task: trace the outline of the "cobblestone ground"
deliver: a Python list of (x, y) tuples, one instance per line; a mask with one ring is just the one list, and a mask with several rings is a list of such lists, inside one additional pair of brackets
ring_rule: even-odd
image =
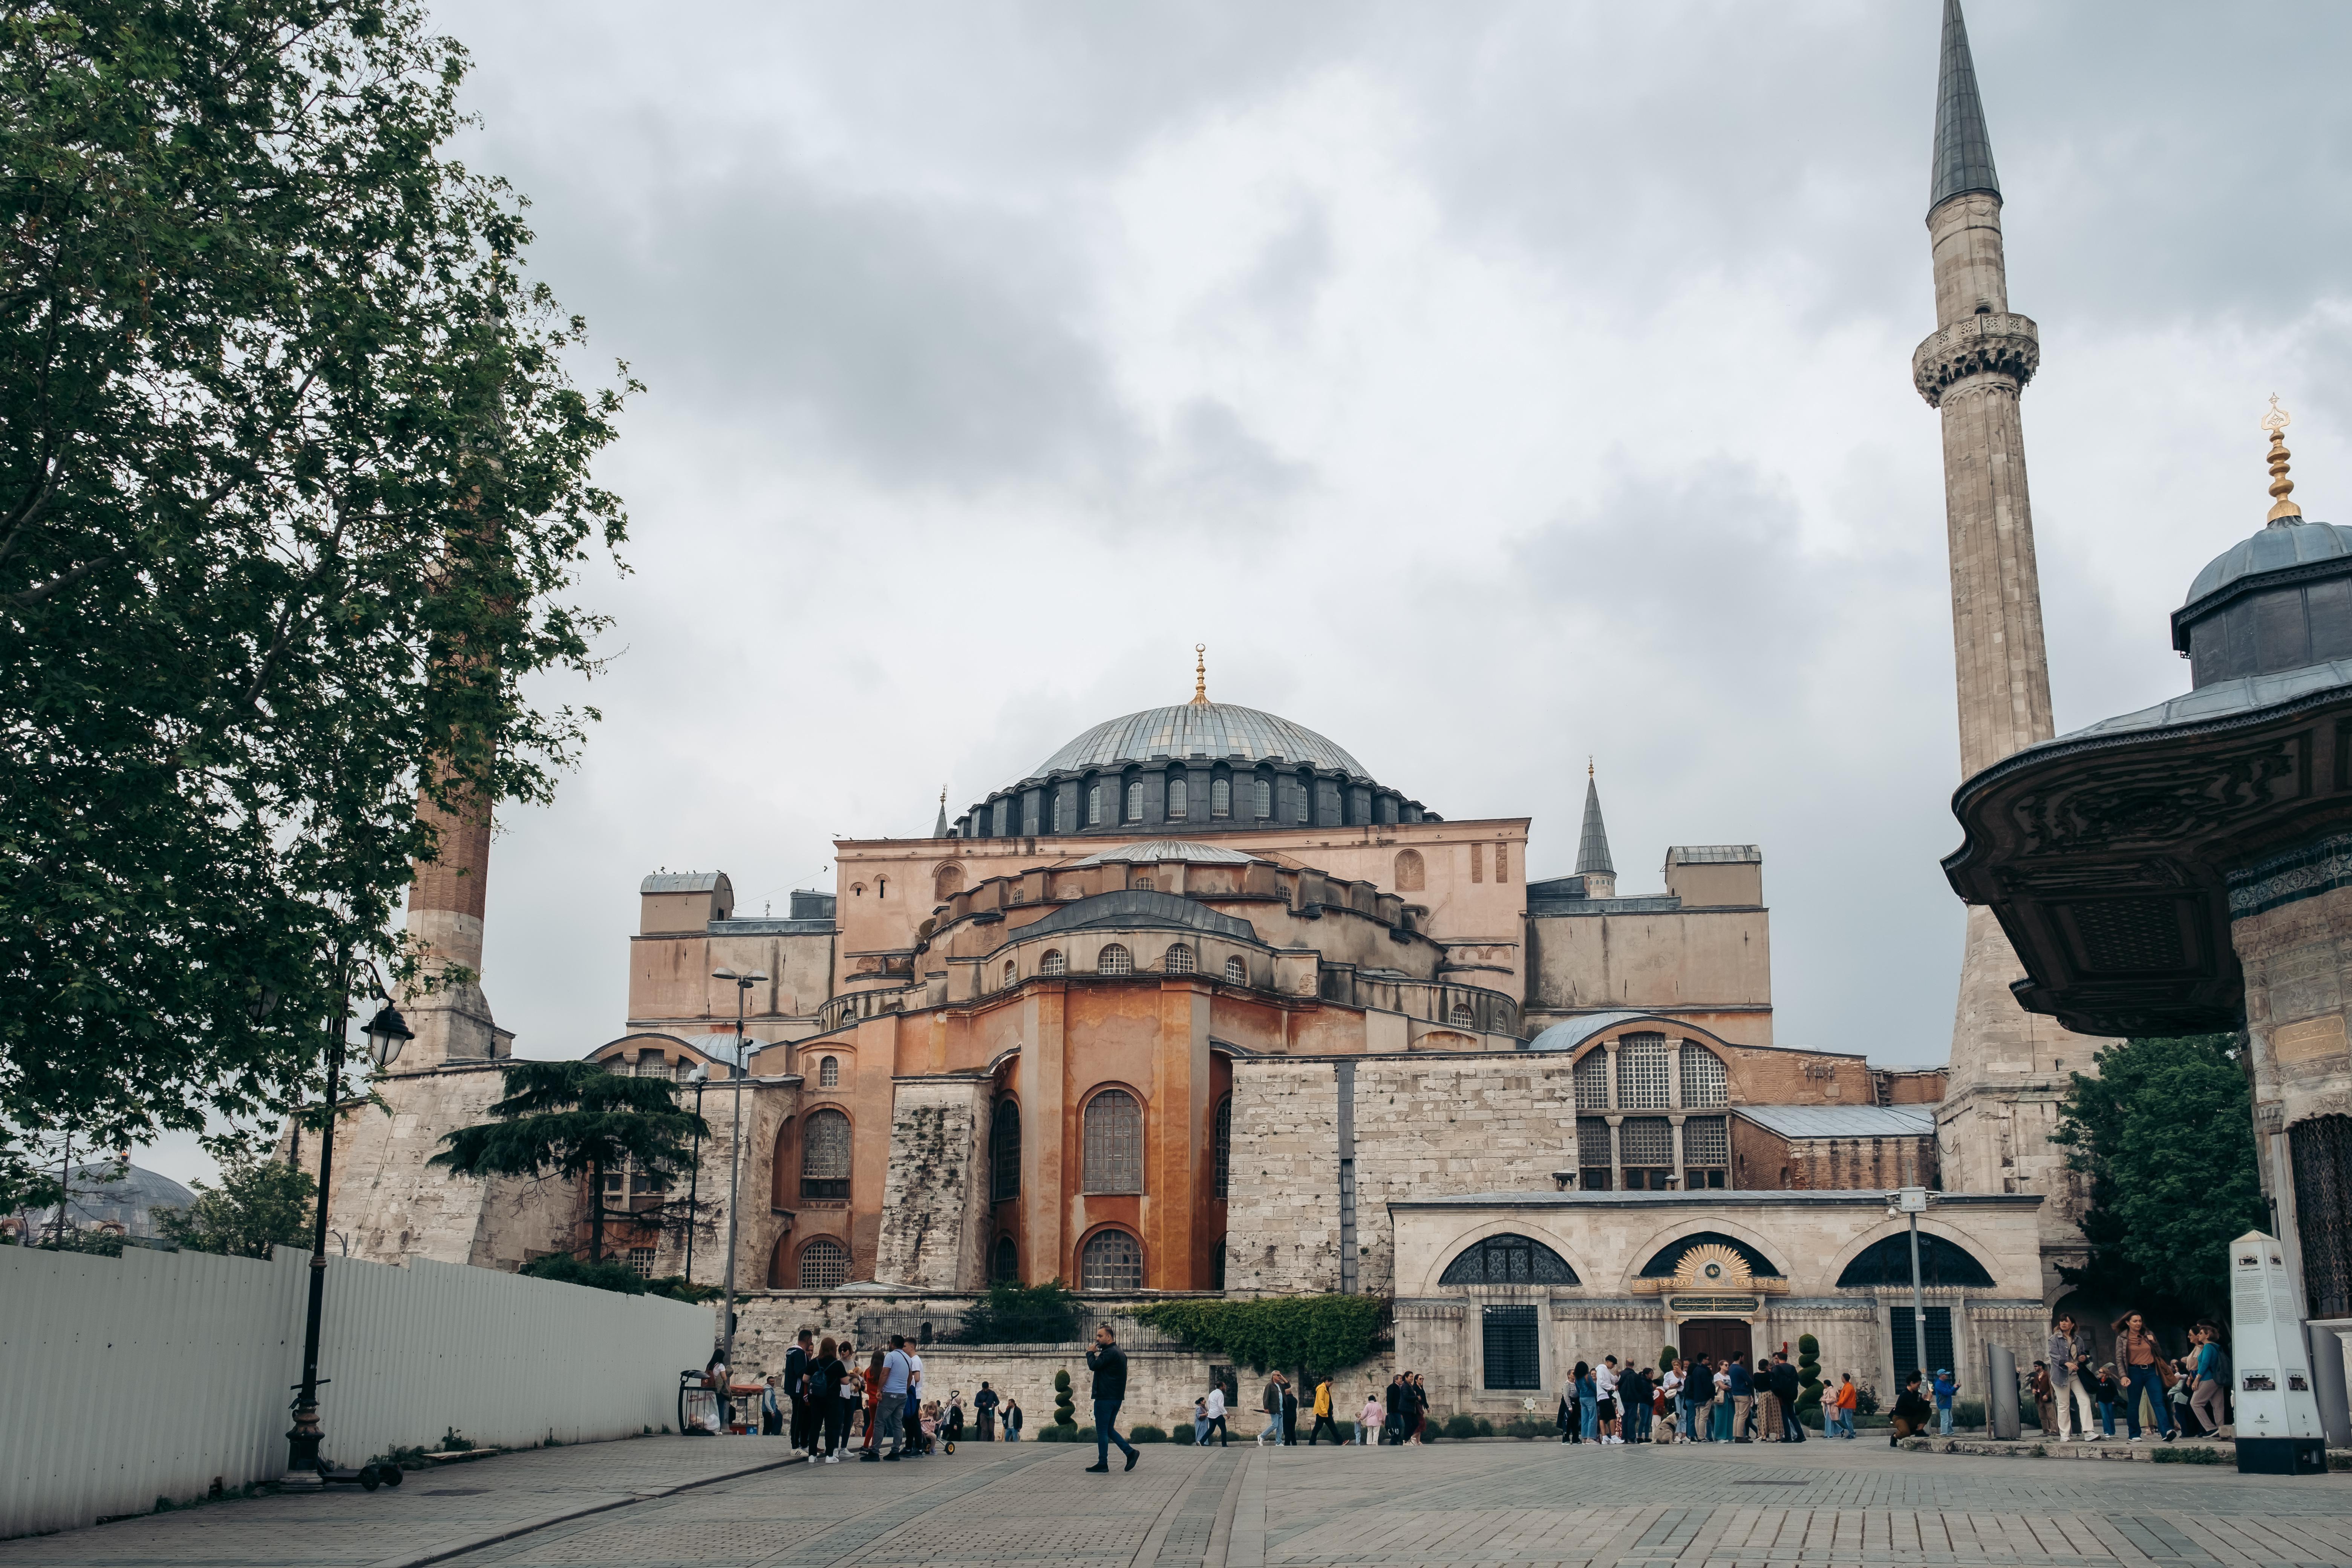
[[(2352, 1563), (2352, 1476), (2242, 1479), (2228, 1468), (1897, 1454), (1874, 1443), (1645, 1449), (1486, 1443), (1376, 1450), (1149, 1447), (1132, 1474), (1084, 1475), (1092, 1447), (966, 1445), (958, 1454), (895, 1465), (786, 1466), (654, 1496), (696, 1465), (712, 1475), (755, 1447), (668, 1439), (519, 1457), (415, 1479), (402, 1495), (238, 1504), (0, 1546), (0, 1564), (322, 1563), (520, 1568), (545, 1565), (938, 1568), (951, 1564), (1286, 1568), (1325, 1564), (1591, 1565), (1894, 1564), (2210, 1568)], [(639, 1488), (640, 1500), (462, 1551), (463, 1530), (495, 1532), (549, 1502), (566, 1465), (578, 1470), (572, 1497), (581, 1507), (612, 1499), (616, 1466), (639, 1460), (673, 1468)], [(505, 1494), (503, 1513), (481, 1504)]]

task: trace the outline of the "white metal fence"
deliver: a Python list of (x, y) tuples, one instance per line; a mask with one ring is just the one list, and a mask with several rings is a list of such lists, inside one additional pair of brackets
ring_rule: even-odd
[[(72, 1527), (205, 1493), (216, 1477), (229, 1489), (283, 1475), (292, 1387), (299, 1376), (308, 1255), (281, 1247), (272, 1262), (130, 1248), (121, 1259), (0, 1247), (0, 1537)], [(507, 1446), (623, 1436), (674, 1424), (678, 1372), (708, 1358), (714, 1327), (711, 1309), (422, 1260), (400, 1268), (331, 1258), (326, 1280), (320, 1369), (326, 1458), (353, 1466), (398, 1446), (436, 1447), (449, 1428), (478, 1443)]]

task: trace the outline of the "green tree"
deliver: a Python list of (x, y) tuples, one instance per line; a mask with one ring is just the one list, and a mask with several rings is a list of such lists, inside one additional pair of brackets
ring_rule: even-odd
[(693, 1157), (692, 1140), (709, 1134), (703, 1119), (678, 1104), (677, 1087), (669, 1080), (614, 1074), (598, 1062), (576, 1061), (517, 1062), (504, 1071), (505, 1098), (488, 1108), (494, 1121), (445, 1134), (446, 1149), (427, 1162), (457, 1175), (585, 1178), (591, 1229), (588, 1267), (604, 1264), (604, 1230), (608, 1217), (646, 1224), (646, 1211), (613, 1207), (605, 1202), (603, 1176), (632, 1168), (653, 1176), (683, 1174)]
[(2082, 1225), (2091, 1253), (2085, 1268), (2061, 1269), (2067, 1281), (2104, 1301), (2133, 1304), (2154, 1318), (2178, 1321), (2225, 1313), (2229, 1308), (2227, 1247), (2237, 1237), (2268, 1226), (2257, 1173), (2250, 1091), (2236, 1035), (2133, 1039), (2097, 1053), (2098, 1077), (2073, 1076), (2053, 1139), (2069, 1149), (2068, 1164), (2089, 1177), (2089, 1206)]
[(218, 1186), (195, 1182), (196, 1202), (185, 1210), (163, 1210), (157, 1216), (157, 1226), (163, 1236), (184, 1249), (267, 1259), (278, 1244), (308, 1248), (313, 1238), (312, 1204), (317, 1184), (309, 1174), (285, 1163), (247, 1153), (225, 1160)]
[(992, 1284), (987, 1296), (964, 1311), (955, 1339), (963, 1343), (1068, 1342), (1077, 1336), (1077, 1303), (1075, 1296), (1058, 1279), (1033, 1287), (1003, 1280)]
[(1376, 1347), (1391, 1303), (1377, 1296), (1325, 1294), (1270, 1297), (1239, 1300), (1183, 1300), (1151, 1303), (1133, 1310), (1135, 1321), (1171, 1335), (1189, 1346), (1228, 1354), (1263, 1373), (1270, 1367), (1300, 1368), (1318, 1375), (1356, 1366), (1370, 1357)]
[(340, 1017), (345, 958), (401, 959), (391, 921), (415, 858), (435, 853), (419, 785), (441, 806), (547, 796), (593, 711), (537, 706), (524, 686), (541, 671), (590, 671), (597, 620), (563, 602), (589, 550), (625, 536), (623, 508), (588, 475), (627, 388), (582, 392), (562, 368), (583, 331), (525, 271), (520, 198), (446, 156), (467, 55), (428, 29), (421, 0), (50, 0), (0, 8), (0, 1169), (26, 1166), (27, 1142), (65, 1127), (100, 1149), (341, 1096), (317, 1079), (323, 1024)]

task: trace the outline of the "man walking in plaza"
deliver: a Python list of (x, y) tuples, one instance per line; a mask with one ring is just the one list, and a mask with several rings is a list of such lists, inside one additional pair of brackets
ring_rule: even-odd
[(1407, 1402), (1402, 1381), (1402, 1373), (1393, 1374), (1384, 1394), (1385, 1416), (1385, 1439), (1391, 1446), (1401, 1444), (1403, 1436), (1403, 1411)]
[(902, 1422), (914, 1376), (914, 1363), (906, 1351), (903, 1335), (890, 1335), (890, 1350), (883, 1359), (883, 1380), (876, 1418), (877, 1430), (888, 1443), (889, 1450), (881, 1457), (885, 1463), (899, 1460), (905, 1443)]
[(976, 1440), (983, 1443), (994, 1441), (995, 1413), (1001, 1401), (987, 1381), (983, 1380), (972, 1401), (977, 1425)]
[(1729, 1437), (1736, 1443), (1748, 1443), (1748, 1425), (1754, 1405), (1754, 1383), (1744, 1356), (1728, 1358), (1728, 1390), (1731, 1412)]
[(1229, 1446), (1229, 1426), (1227, 1419), (1225, 1394), (1221, 1381), (1213, 1381), (1204, 1401), (1208, 1427), (1218, 1434), (1220, 1447)]
[(1849, 1441), (1856, 1437), (1854, 1419), (1860, 1395), (1849, 1371), (1841, 1374), (1841, 1384), (1830, 1400), (1825, 1403), (1833, 1425), (1825, 1426), (1825, 1431), (1832, 1431)]
[(1271, 1436), (1277, 1447), (1283, 1443), (1284, 1375), (1277, 1370), (1270, 1373), (1262, 1396), (1262, 1410), (1266, 1417), (1266, 1423), (1257, 1435), (1256, 1444), (1262, 1447)]
[(1328, 1430), (1336, 1445), (1341, 1445), (1343, 1441), (1333, 1419), (1331, 1382), (1328, 1375), (1318, 1379), (1314, 1396), (1312, 1410), (1313, 1422), (1307, 1446), (1317, 1446), (1318, 1438)]
[(1115, 1423), (1126, 1394), (1127, 1364), (1124, 1353), (1115, 1343), (1115, 1334), (1108, 1325), (1097, 1326), (1095, 1348), (1087, 1352), (1087, 1363), (1092, 1374), (1092, 1394), (1098, 1453), (1097, 1464), (1087, 1468), (1087, 1473), (1108, 1473), (1108, 1456), (1109, 1446), (1115, 1444), (1126, 1454), (1124, 1470), (1132, 1470), (1139, 1456), (1138, 1450), (1115, 1431)]

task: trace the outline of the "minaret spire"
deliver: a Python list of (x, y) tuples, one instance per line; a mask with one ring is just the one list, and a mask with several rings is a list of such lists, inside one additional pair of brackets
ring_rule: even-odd
[(1932, 158), (1930, 211), (1956, 195), (1979, 191), (1999, 197), (2000, 191), (1985, 119), (1959, 0), (1946, 0), (1934, 151)]
[(2294, 486), (2288, 475), (2290, 452), (2284, 444), (2284, 430), (2291, 422), (2291, 416), (2280, 405), (2276, 394), (2270, 397), (2271, 411), (2261, 419), (2261, 427), (2269, 433), (2270, 446), (2267, 460), (2272, 481), (2268, 492), (2275, 501), (2266, 517), (2271, 526), (2286, 526), (2292, 521), (2301, 521), (2303, 514), (2299, 504), (2290, 500)]
[(1586, 897), (1593, 898), (1614, 897), (1614, 870), (1597, 790), (1592, 761), (1588, 758), (1588, 786), (1584, 805), (1575, 875), (1584, 878)]
[(947, 816), (944, 808), (947, 796), (947, 787), (944, 784), (940, 792), (939, 811), (933, 837), (943, 839), (949, 836), (949, 825)]

